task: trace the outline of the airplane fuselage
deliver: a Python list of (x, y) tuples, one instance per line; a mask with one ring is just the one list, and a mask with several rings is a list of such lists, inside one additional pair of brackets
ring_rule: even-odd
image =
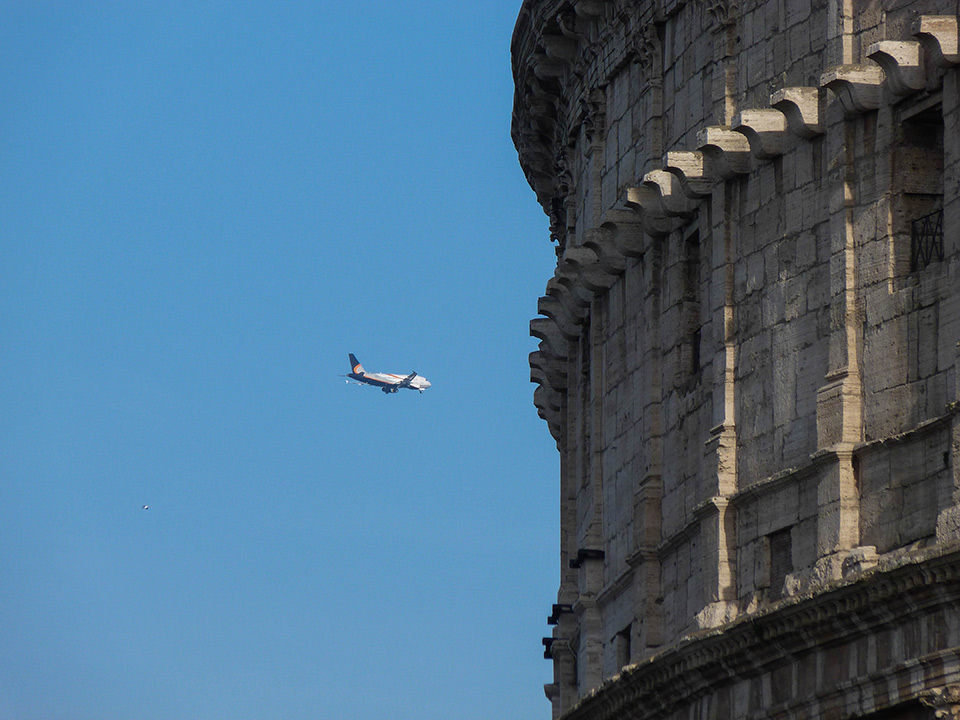
[(405, 388), (414, 389), (421, 392), (432, 384), (424, 378), (419, 376), (414, 377), (408, 384), (401, 385), (407, 376), (384, 373), (375, 373), (365, 372), (363, 373), (350, 373), (348, 377), (358, 382), (379, 387), (386, 392), (395, 392), (400, 389)]
[(425, 378), (420, 376), (415, 372), (408, 375), (401, 375), (385, 373), (374, 373), (366, 372), (353, 354), (350, 354), (351, 370), (347, 377), (358, 383), (372, 385), (378, 387), (385, 393), (394, 393), (401, 389), (406, 388), (416, 390), (422, 393), (425, 389), (430, 387), (431, 383)]

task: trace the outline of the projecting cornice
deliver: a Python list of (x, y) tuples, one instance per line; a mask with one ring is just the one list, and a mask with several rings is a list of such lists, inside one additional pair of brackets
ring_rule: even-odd
[[(512, 135), (524, 172), (542, 207), (552, 216), (554, 201), (565, 193), (555, 174), (554, 160), (568, 144), (583, 138), (588, 144), (601, 134), (605, 124), (603, 90), (609, 77), (631, 62), (639, 64), (649, 85), (658, 81), (662, 63), (660, 42), (651, 24), (655, 3), (624, 4), (621, 0), (524, 0), (512, 38), (511, 49), (515, 88)], [(613, 56), (601, 48), (619, 48)]]
[[(618, 187), (618, 195), (585, 229), (570, 212), (576, 204), (578, 162), (605, 157), (609, 84), (632, 63), (640, 67), (642, 94), (656, 88), (662, 79), (663, 48), (656, 23), (663, 22), (664, 8), (660, 2), (630, 4), (617, 0), (524, 0), (513, 36), (511, 48), (515, 85), (512, 135), (526, 177), (550, 219), (550, 236), (559, 243), (557, 268), (537, 306), (544, 324), (531, 325), (532, 334), (541, 339), (540, 350), (531, 357), (532, 381), (539, 384), (536, 403), (559, 442), (559, 411), (567, 354), (562, 345), (578, 341), (595, 298), (607, 292), (631, 261), (642, 258), (650, 237), (665, 237), (687, 224), (718, 185), (756, 171), (764, 163), (781, 156), (800, 141), (813, 139), (827, 132), (826, 107), (838, 101), (847, 117), (871, 112), (906, 95), (928, 91), (943, 80), (931, 68), (951, 68), (960, 63), (956, 16), (922, 16), (911, 25), (914, 39), (882, 40), (867, 47), (865, 63), (824, 68), (819, 87), (787, 86), (771, 93), (768, 107), (740, 109), (729, 126), (711, 125), (699, 128), (695, 143), (667, 150), (658, 166)], [(737, 0), (711, 0), (706, 7), (715, 28), (731, 37), (740, 22)]]
[[(875, 567), (851, 575), (814, 594), (795, 597), (718, 628), (691, 635), (641, 663), (625, 668), (621, 673), (584, 698), (564, 716), (565, 720), (611, 720), (624, 717), (642, 717), (647, 720), (669, 717), (698, 698), (739, 681), (755, 678), (773, 670), (785, 656), (800, 657), (822, 648), (834, 647), (867, 635), (886, 632), (913, 619), (929, 616), (960, 603), (960, 544), (928, 550), (898, 553), (882, 559)], [(888, 667), (877, 668), (882, 681), (876, 688), (868, 675), (859, 684), (839, 683), (824, 686), (816, 695), (765, 708), (766, 716), (816, 717), (824, 707), (845, 706), (852, 715), (882, 710), (925, 697), (932, 689), (960, 681), (960, 648), (948, 647), (905, 662), (892, 661)]]

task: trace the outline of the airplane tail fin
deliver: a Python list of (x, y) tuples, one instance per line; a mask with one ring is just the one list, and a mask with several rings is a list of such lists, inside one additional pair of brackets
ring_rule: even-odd
[(351, 367), (351, 371), (356, 374), (362, 374), (365, 372), (363, 367), (352, 352), (351, 354), (350, 352), (349, 357)]

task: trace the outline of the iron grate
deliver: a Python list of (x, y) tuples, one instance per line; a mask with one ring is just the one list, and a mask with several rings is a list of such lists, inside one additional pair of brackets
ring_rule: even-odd
[(934, 261), (942, 261), (944, 257), (943, 209), (913, 221), (911, 225), (911, 243), (912, 247), (911, 262), (911, 271), (917, 271), (925, 268)]

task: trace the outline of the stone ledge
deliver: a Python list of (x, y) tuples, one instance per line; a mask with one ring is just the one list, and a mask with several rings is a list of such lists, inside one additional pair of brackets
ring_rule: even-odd
[[(719, 688), (740, 680), (755, 678), (782, 665), (785, 659), (837, 644), (903, 624), (909, 619), (939, 611), (960, 612), (960, 541), (918, 551), (895, 553), (881, 559), (875, 567), (836, 581), (819, 592), (796, 596), (723, 626), (691, 634), (639, 664), (630, 666), (589, 694), (563, 716), (567, 720), (613, 720), (620, 717), (664, 718)], [(875, 676), (911, 679), (917, 668), (932, 667), (921, 675), (931, 683), (902, 682), (894, 685), (902, 689), (896, 696), (874, 697), (872, 710), (880, 710), (919, 698), (925, 691), (960, 680), (960, 648), (950, 647), (918, 659), (896, 662), (876, 672), (842, 682), (829, 691), (817, 693), (814, 698), (783, 703), (783, 716), (796, 716), (785, 706), (801, 704), (806, 712), (842, 705), (873, 681)], [(782, 716), (766, 707), (763, 717)]]

